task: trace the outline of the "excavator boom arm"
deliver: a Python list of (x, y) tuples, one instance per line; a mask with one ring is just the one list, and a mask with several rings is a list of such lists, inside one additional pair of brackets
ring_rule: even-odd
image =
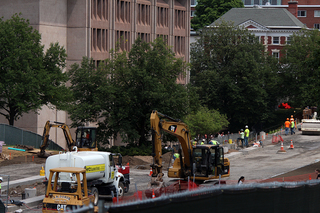
[[(190, 136), (189, 131), (187, 125), (180, 120), (174, 119), (168, 116), (158, 112), (154, 110), (151, 114), (150, 119), (151, 126), (152, 132), (153, 156), (153, 164), (152, 168), (155, 175), (162, 173), (162, 149), (161, 142), (162, 144), (161, 135), (161, 130), (166, 132), (177, 137), (181, 145), (184, 157), (184, 163), (185, 167), (191, 167), (192, 145), (190, 140)], [(154, 167), (160, 168), (156, 170)], [(158, 117), (161, 116), (162, 120)]]
[(50, 121), (47, 121), (44, 128), (43, 137), (43, 141), (40, 147), (40, 151), (39, 156), (41, 157), (45, 157), (45, 151), (49, 144), (49, 134), (51, 127), (61, 128), (63, 131), (67, 144), (69, 151), (71, 151), (73, 146), (75, 146), (75, 142), (73, 141), (69, 127), (64, 123), (56, 122), (51, 123)]

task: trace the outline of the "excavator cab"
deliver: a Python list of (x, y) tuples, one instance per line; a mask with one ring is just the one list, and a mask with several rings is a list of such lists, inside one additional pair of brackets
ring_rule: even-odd
[(99, 149), (97, 148), (96, 133), (97, 129), (94, 127), (88, 127), (80, 126), (82, 127), (78, 127), (76, 131), (76, 145), (79, 149), (81, 151), (96, 151)]
[(224, 176), (229, 176), (229, 165), (225, 166), (224, 161), (224, 156), (223, 147), (219, 147), (219, 145), (198, 145), (193, 147), (193, 165), (195, 165), (193, 169), (193, 173), (198, 180), (214, 179), (219, 178), (219, 175)]

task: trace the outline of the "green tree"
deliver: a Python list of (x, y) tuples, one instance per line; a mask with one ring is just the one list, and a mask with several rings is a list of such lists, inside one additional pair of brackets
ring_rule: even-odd
[(282, 53), (287, 56), (282, 58), (282, 63), (285, 64), (283, 72), (281, 73), (283, 80), (284, 78), (283, 90), (285, 90), (288, 98), (293, 106), (301, 107), (306, 106), (318, 106), (320, 103), (319, 101), (320, 91), (320, 34), (318, 30), (303, 30), (299, 32), (294, 34), (291, 38), (290, 44), (285, 46)]
[(230, 123), (231, 130), (235, 131), (247, 124), (251, 126), (268, 120), (276, 105), (280, 95), (279, 87), (280, 81), (278, 76), (279, 66), (277, 60), (268, 56), (264, 51), (264, 46), (259, 42), (257, 38), (246, 29), (233, 26), (231, 23), (223, 22), (218, 27), (209, 29), (203, 30), (198, 41), (191, 45), (191, 84), (196, 87), (202, 104), (206, 105), (210, 109), (217, 109), (221, 114), (226, 114)]
[(99, 128), (102, 135), (101, 138), (104, 141), (111, 137), (121, 136), (122, 141), (130, 143), (146, 144), (147, 138), (150, 131), (150, 115), (153, 109), (174, 117), (183, 117), (188, 111), (189, 101), (186, 87), (176, 83), (177, 76), (183, 76), (187, 65), (182, 59), (177, 59), (172, 51), (161, 38), (157, 39), (153, 42), (149, 43), (143, 42), (139, 37), (129, 52), (112, 52), (110, 59), (107, 59), (96, 69), (88, 59), (84, 59), (81, 66), (73, 65), (69, 73), (72, 85), (71, 89), (75, 95), (75, 105), (74, 109), (69, 110), (72, 119), (76, 124), (94, 119), (99, 121)]
[(190, 113), (186, 116), (184, 120), (188, 126), (191, 132), (192, 137), (196, 137), (198, 135), (205, 135), (205, 134), (209, 135), (218, 133), (219, 131), (228, 126), (229, 122), (228, 123), (227, 118), (225, 115), (221, 115), (218, 111), (214, 109), (210, 110), (206, 107), (200, 107), (197, 112)]
[(219, 18), (227, 12), (232, 8), (243, 8), (244, 6), (242, 0), (198, 0), (195, 9), (195, 15), (192, 19), (191, 22), (191, 27), (195, 30), (197, 30), (209, 25)]
[(44, 53), (41, 43), (41, 35), (29, 25), (29, 21), (22, 18), (15, 14), (12, 18), (5, 21), (0, 18), (0, 76), (0, 114), (4, 116), (8, 121), (10, 125), (14, 125), (14, 121), (18, 120), (23, 114), (40, 109), (42, 105), (50, 103), (59, 106), (67, 99), (65, 96), (67, 89), (64, 85), (68, 78), (62, 71), (65, 66), (66, 54), (65, 49), (56, 44), (51, 44), (49, 49)]

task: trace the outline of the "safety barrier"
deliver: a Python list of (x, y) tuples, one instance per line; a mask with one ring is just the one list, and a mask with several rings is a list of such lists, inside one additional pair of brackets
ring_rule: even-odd
[(135, 212), (139, 213), (150, 212), (157, 213), (182, 212), (186, 213), (197, 212), (215, 212), (219, 213), (250, 212), (254, 213), (259, 212), (288, 212), (292, 213), (313, 212), (319, 212), (320, 206), (320, 180), (308, 180), (301, 182), (281, 182), (259, 183), (236, 185), (218, 185), (211, 187), (202, 187), (192, 191), (187, 190), (181, 193), (169, 194), (152, 199), (144, 199), (129, 203), (122, 203), (114, 204), (107, 209), (108, 213), (119, 212)]

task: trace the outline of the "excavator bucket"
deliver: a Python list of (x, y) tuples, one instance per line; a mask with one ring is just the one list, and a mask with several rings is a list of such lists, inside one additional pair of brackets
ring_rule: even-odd
[(41, 158), (46, 158), (52, 155), (51, 153), (45, 152), (39, 152), (38, 151), (37, 156)]

